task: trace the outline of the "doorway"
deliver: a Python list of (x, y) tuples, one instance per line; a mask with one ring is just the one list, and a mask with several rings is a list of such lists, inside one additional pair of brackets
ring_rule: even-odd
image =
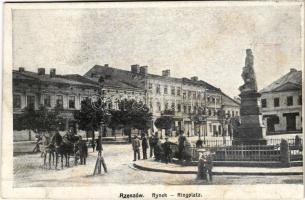
[(298, 114), (300, 113), (285, 113), (282, 115), (286, 117), (286, 130), (289, 131), (296, 131), (296, 116), (300, 115)]

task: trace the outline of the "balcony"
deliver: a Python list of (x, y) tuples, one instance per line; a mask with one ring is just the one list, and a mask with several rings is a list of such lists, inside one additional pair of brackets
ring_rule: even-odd
[(164, 116), (175, 116), (175, 111), (173, 110), (165, 110), (161, 112), (161, 115)]
[(182, 119), (183, 117), (183, 116), (182, 112), (178, 112), (173, 110), (165, 110), (161, 112), (161, 116), (169, 116), (174, 118), (175, 119)]

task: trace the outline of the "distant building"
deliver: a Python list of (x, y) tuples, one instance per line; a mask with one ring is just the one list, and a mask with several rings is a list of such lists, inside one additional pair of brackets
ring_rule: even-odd
[[(225, 94), (219, 89), (195, 77), (187, 78), (175, 78), (170, 76), (170, 70), (163, 70), (161, 75), (148, 74), (148, 66), (131, 65), (131, 71), (114, 68), (107, 65), (102, 66), (96, 65), (83, 76), (74, 74), (62, 75), (57, 75), (55, 69), (51, 69), (49, 74), (46, 74), (44, 68), (39, 68), (37, 72), (30, 72), (21, 67), (19, 70), (13, 70), (13, 106), (14, 120), (22, 112), (25, 107), (31, 105), (38, 109), (39, 105), (44, 105), (50, 109), (54, 109), (56, 105), (60, 105), (63, 109), (61, 114), (65, 119), (64, 123), (66, 128), (72, 125), (75, 126), (73, 114), (76, 110), (80, 110), (81, 105), (81, 101), (89, 97), (96, 96), (103, 93), (108, 100), (108, 107), (116, 109), (120, 100), (125, 99), (133, 99), (144, 102), (149, 108), (153, 115), (152, 128), (150, 131), (158, 131), (154, 125), (155, 120), (160, 117), (166, 115), (173, 116), (175, 123), (172, 124), (172, 130), (177, 133), (183, 131), (188, 135), (222, 136), (224, 118), (219, 115), (220, 111), (224, 111), (227, 116), (239, 116), (239, 103)], [(107, 129), (103, 134), (109, 136), (114, 133)], [(117, 130), (120, 134), (124, 134), (122, 130)]]
[[(219, 89), (201, 80), (198, 80), (198, 77), (186, 78), (179, 78), (171, 77), (170, 70), (163, 70), (162, 75), (148, 74), (148, 66), (132, 65), (130, 71), (114, 68), (107, 65), (102, 66), (96, 65), (87, 72), (84, 76), (97, 82), (100, 77), (104, 79), (107, 77), (112, 80), (116, 80), (132, 87), (138, 88), (139, 91), (145, 91), (145, 96), (144, 101), (148, 106), (153, 114), (152, 131), (158, 130), (154, 126), (154, 121), (159, 117), (163, 115), (171, 115), (175, 121), (172, 128), (173, 132), (182, 130), (189, 135), (197, 135), (199, 132), (201, 135), (212, 136), (222, 136), (222, 125), (218, 115), (219, 111), (222, 109), (231, 116), (239, 116), (239, 103), (226, 95)], [(196, 116), (200, 116), (198, 115), (207, 117), (199, 123), (195, 123)]]
[[(97, 97), (102, 93), (106, 94), (107, 99), (109, 99), (108, 106), (111, 107), (115, 107), (118, 100), (124, 98), (128, 99), (133, 98), (145, 101), (145, 91), (111, 78), (107, 76), (103, 82), (103, 87), (95, 81), (76, 74), (60, 75), (56, 75), (56, 69), (51, 69), (49, 74), (46, 74), (44, 68), (39, 68), (37, 72), (26, 71), (24, 68), (20, 67), (19, 70), (13, 70), (13, 108), (14, 120), (22, 113), (24, 108), (31, 105), (36, 109), (38, 109), (39, 105), (43, 105), (50, 109), (54, 109), (56, 105), (62, 106), (61, 116), (65, 119), (64, 124), (65, 130), (70, 126), (75, 126), (73, 113), (81, 108), (81, 101), (87, 98)], [(102, 87), (103, 91), (100, 91)]]
[(260, 91), (261, 95), (261, 101), (263, 118), (267, 127), (267, 134), (273, 134), (295, 132), (302, 132), (302, 72), (295, 69), (291, 69), (290, 72), (285, 75), (272, 83)]
[(70, 123), (74, 121), (73, 112), (80, 109), (81, 103), (82, 100), (99, 93), (99, 86), (92, 81), (79, 75), (56, 75), (56, 69), (51, 69), (50, 74), (46, 74), (44, 68), (39, 68), (37, 73), (28, 71), (21, 67), (17, 70), (13, 70), (13, 108), (14, 120), (21, 113), (25, 107), (32, 106), (36, 109), (38, 109), (40, 104), (49, 109), (54, 109), (56, 105), (60, 106), (63, 109), (61, 115), (65, 120), (65, 127), (68, 128)]

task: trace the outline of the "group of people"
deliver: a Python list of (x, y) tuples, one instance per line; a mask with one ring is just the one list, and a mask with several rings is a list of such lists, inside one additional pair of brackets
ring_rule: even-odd
[[(171, 162), (175, 152), (172, 151), (171, 145), (174, 144), (169, 141), (168, 137), (165, 137), (165, 141), (162, 143), (158, 136), (158, 132), (155, 133), (147, 138), (146, 134), (142, 135), (141, 138), (136, 135), (134, 137), (132, 141), (132, 146), (134, 154), (134, 161), (142, 159), (140, 153), (141, 155), (140, 149), (142, 149), (142, 154), (143, 159), (147, 159), (147, 149), (150, 148), (150, 157), (154, 156), (155, 160), (159, 161), (161, 160), (167, 163)], [(185, 150), (187, 140), (183, 133), (181, 133), (178, 139), (178, 151), (179, 159), (184, 159), (183, 153)]]
[(132, 146), (134, 154), (134, 161), (139, 160), (141, 159), (140, 152), (141, 147), (142, 149), (142, 154), (143, 159), (147, 159), (147, 149), (150, 148), (150, 156), (151, 158), (154, 154), (154, 150), (159, 140), (158, 134), (156, 132), (156, 134), (151, 136), (147, 139), (146, 133), (141, 136), (141, 140), (136, 134), (134, 137), (132, 141)]

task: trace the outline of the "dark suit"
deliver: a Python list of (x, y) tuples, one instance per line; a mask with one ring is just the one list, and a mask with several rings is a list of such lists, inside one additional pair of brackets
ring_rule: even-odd
[(147, 159), (147, 151), (148, 145), (147, 138), (145, 137), (143, 137), (142, 142), (142, 147), (143, 155), (143, 159)]

